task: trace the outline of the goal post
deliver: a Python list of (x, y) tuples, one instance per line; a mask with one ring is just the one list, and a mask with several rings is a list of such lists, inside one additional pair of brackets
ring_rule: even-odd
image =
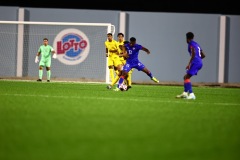
[[(0, 62), (0, 77), (16, 77), (33, 79), (38, 78), (38, 65), (34, 61), (36, 55), (39, 47), (43, 44), (43, 38), (49, 38), (49, 43), (56, 51), (58, 59), (52, 59), (51, 69), (52, 71), (51, 79), (59, 79), (101, 82), (109, 83), (109, 73), (107, 65), (107, 59), (105, 56), (105, 47), (104, 42), (106, 41), (107, 33), (111, 32), (114, 36), (115, 30), (115, 26), (110, 23), (87, 23), (65, 22), (44, 22), (22, 21), (0, 21), (0, 33), (1, 47), (0, 53), (1, 57)], [(43, 80), (46, 75), (45, 69), (44, 68)]]

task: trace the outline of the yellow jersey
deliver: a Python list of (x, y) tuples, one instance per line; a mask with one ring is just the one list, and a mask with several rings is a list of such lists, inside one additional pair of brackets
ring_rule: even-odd
[(120, 48), (121, 44), (123, 46), (124, 45), (124, 41), (120, 42), (118, 40), (117, 44), (118, 42), (118, 47), (119, 53), (122, 53), (122, 49)]
[[(119, 47), (118, 46), (118, 42), (114, 40), (111, 41), (111, 42), (107, 40), (105, 42), (105, 46), (108, 50), (109, 54), (109, 56), (114, 55), (119, 55), (119, 52), (118, 52), (119, 51)], [(109, 51), (112, 50), (117, 50), (117, 52), (111, 52)]]

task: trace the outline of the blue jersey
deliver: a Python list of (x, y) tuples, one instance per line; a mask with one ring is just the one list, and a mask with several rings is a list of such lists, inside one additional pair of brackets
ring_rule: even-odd
[(196, 42), (192, 40), (188, 43), (188, 51), (190, 55), (191, 56), (192, 56), (191, 49), (192, 48), (194, 48), (195, 52), (195, 56), (192, 62), (193, 63), (200, 63), (201, 65), (202, 61), (201, 54), (201, 50), (202, 50), (199, 44)]
[(195, 56), (192, 62), (193, 63), (202, 63), (201, 52), (202, 49), (201, 49), (200, 45), (196, 42), (192, 40), (191, 40), (188, 45), (188, 51), (191, 57), (192, 55), (191, 56), (192, 52), (191, 54), (191, 48), (194, 48), (195, 52)]
[(126, 49), (128, 53), (128, 57), (126, 61), (126, 63), (132, 64), (136, 64), (140, 61), (139, 60), (138, 58), (139, 52), (142, 48), (142, 45), (136, 44), (134, 46), (130, 46), (130, 43), (126, 44), (125, 45)]
[(139, 71), (143, 70), (145, 67), (145, 65), (140, 62), (138, 58), (139, 52), (142, 48), (142, 46), (138, 44), (133, 45), (135, 46), (130, 46), (129, 44), (125, 44), (125, 47), (128, 54), (128, 58), (126, 59), (126, 63), (123, 68), (124, 71), (129, 72), (132, 68), (136, 68)]

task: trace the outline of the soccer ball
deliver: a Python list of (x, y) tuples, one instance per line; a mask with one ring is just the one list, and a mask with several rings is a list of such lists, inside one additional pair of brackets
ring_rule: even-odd
[(127, 89), (127, 85), (125, 83), (121, 83), (123, 84), (119, 85), (119, 89), (122, 91), (126, 91)]

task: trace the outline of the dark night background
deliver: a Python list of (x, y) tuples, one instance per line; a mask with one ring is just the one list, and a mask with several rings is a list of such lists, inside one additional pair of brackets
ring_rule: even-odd
[(231, 2), (234, 0), (223, 1), (219, 1), (215, 2), (211, 0), (200, 0), (196, 1), (190, 0), (164, 0), (160, 1), (156, 0), (113, 0), (112, 1), (106, 0), (99, 1), (95, 0), (90, 1), (82, 0), (76, 1), (78, 0), (61, 0), (62, 2), (54, 0), (55, 1), (49, 0), (9, 0), (0, 0), (0, 6), (12, 6), (23, 7), (46, 8), (54, 8), (77, 9), (86, 9), (109, 10), (133, 11), (160, 12), (164, 12), (187, 13), (200, 13), (215, 14), (219, 14), (240, 15), (240, 8), (237, 2)]

